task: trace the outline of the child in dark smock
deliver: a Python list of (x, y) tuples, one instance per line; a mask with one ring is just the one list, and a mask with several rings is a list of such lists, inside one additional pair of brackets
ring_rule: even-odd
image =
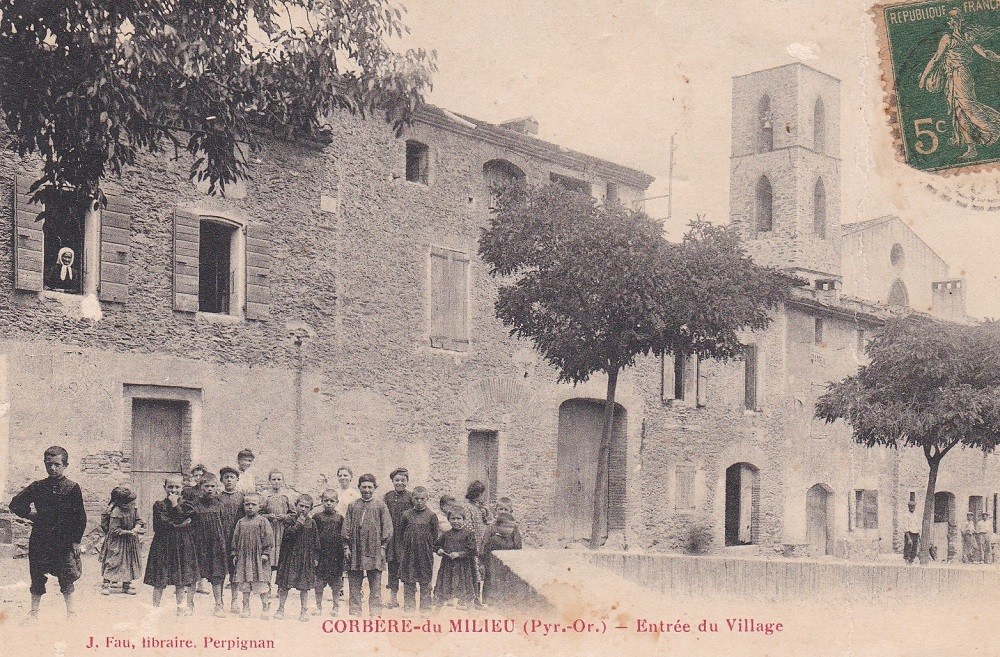
[(159, 607), (165, 587), (174, 585), (178, 615), (184, 614), (183, 601), (186, 593), (188, 601), (187, 614), (194, 613), (194, 585), (199, 578), (197, 558), (192, 527), (193, 506), (180, 498), (184, 480), (179, 475), (171, 475), (164, 480), (166, 499), (155, 502), (152, 511), (154, 536), (151, 543), (143, 582), (153, 587), (153, 605)]
[(274, 545), (274, 537), (270, 522), (258, 513), (261, 505), (261, 496), (256, 493), (244, 494), (244, 517), (237, 522), (233, 538), (232, 558), (235, 565), (235, 574), (234, 581), (242, 594), (242, 605), (241, 618), (250, 617), (250, 593), (259, 593), (262, 605), (262, 620), (269, 619), (269, 597)]
[(431, 582), (433, 577), (435, 544), (438, 537), (438, 517), (427, 505), (428, 491), (424, 486), (418, 486), (413, 490), (412, 497), (414, 507), (405, 511), (402, 515), (398, 529), (401, 535), (401, 560), (399, 574), (404, 590), (404, 612), (416, 612), (416, 592), (419, 585), (420, 603), (420, 612), (426, 615), (431, 612)]
[(285, 604), (290, 589), (297, 589), (300, 593), (300, 620), (305, 622), (309, 620), (308, 607), (308, 595), (316, 586), (316, 570), (320, 550), (319, 537), (315, 521), (310, 515), (313, 504), (312, 496), (304, 494), (297, 498), (294, 512), (285, 516), (282, 521), (285, 526), (276, 579), (278, 589), (279, 605), (274, 618), (283, 618)]
[(448, 518), (452, 528), (440, 536), (436, 544), (436, 553), (442, 557), (435, 589), (436, 601), (439, 609), (445, 602), (458, 598), (460, 610), (466, 608), (468, 604), (476, 602), (478, 593), (476, 567), (476, 559), (478, 552), (476, 536), (471, 530), (466, 528), (466, 517), (460, 509), (451, 508)]
[(493, 565), (491, 557), (492, 552), (498, 550), (522, 550), (522, 541), (519, 530), (512, 514), (506, 511), (499, 511), (496, 520), (489, 528), (483, 550), (483, 562), (485, 567), (483, 587), (483, 596), (485, 601), (493, 602), (496, 596), (495, 583), (493, 579)]
[(192, 500), (194, 511), (192, 525), (198, 561), (199, 575), (210, 583), (215, 601), (214, 615), (221, 618), (224, 614), (223, 601), (223, 585), (229, 569), (228, 561), (230, 539), (225, 530), (223, 518), (223, 507), (219, 492), (219, 481), (213, 473), (207, 473), (202, 478), (200, 486), (200, 494)]
[(315, 591), (316, 608), (312, 614), (317, 615), (322, 613), (323, 594), (328, 586), (332, 591), (333, 599), (330, 615), (337, 616), (339, 609), (339, 601), (343, 586), (344, 560), (344, 548), (342, 533), (344, 519), (337, 509), (339, 502), (337, 490), (327, 489), (322, 494), (322, 511), (313, 516), (319, 536), (319, 553)]
[[(239, 473), (235, 468), (227, 466), (220, 469), (220, 478), (223, 485), (223, 489), (220, 495), (220, 501), (222, 505), (222, 518), (224, 535), (226, 539), (226, 555), (231, 551), (233, 533), (237, 522), (244, 514), (244, 493), (238, 489)], [(231, 594), (231, 602), (230, 613), (238, 614), (237, 600), (238, 590), (234, 580), (235, 574), (235, 566), (229, 561), (229, 574)]]

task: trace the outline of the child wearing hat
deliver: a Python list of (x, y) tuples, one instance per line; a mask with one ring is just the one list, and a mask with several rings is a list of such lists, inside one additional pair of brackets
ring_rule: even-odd
[(387, 546), (386, 555), (388, 570), (388, 577), (387, 588), (390, 592), (390, 598), (386, 605), (389, 609), (399, 607), (398, 596), (400, 582), (399, 571), (403, 556), (403, 538), (400, 526), (404, 513), (414, 507), (412, 495), (407, 489), (409, 474), (406, 468), (398, 467), (390, 473), (390, 478), (395, 488), (384, 495), (384, 501), (389, 511), (393, 527), (392, 539)]
[(140, 535), (144, 533), (143, 523), (138, 517), (135, 505), (136, 496), (128, 487), (120, 486), (112, 490), (111, 505), (107, 535), (99, 555), (102, 574), (102, 595), (109, 595), (113, 585), (120, 583), (122, 594), (134, 595), (138, 592), (130, 584), (142, 575), (142, 567), (139, 550), (140, 542)]

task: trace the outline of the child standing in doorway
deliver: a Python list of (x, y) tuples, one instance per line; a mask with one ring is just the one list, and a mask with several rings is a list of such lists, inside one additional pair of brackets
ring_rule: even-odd
[(143, 582), (153, 587), (153, 605), (159, 608), (164, 588), (174, 585), (178, 616), (185, 613), (183, 605), (185, 593), (188, 599), (187, 614), (194, 613), (193, 587), (199, 577), (192, 527), (193, 506), (181, 498), (183, 481), (180, 475), (169, 475), (164, 482), (165, 498), (154, 503), (152, 512), (154, 534), (150, 548)]
[(140, 536), (144, 531), (142, 523), (138, 518), (135, 506), (136, 496), (128, 487), (120, 486), (112, 490), (110, 512), (107, 535), (99, 555), (102, 566), (102, 595), (110, 595), (113, 584), (120, 583), (123, 594), (134, 595), (138, 592), (130, 584), (141, 576), (142, 566), (139, 552)]
[(271, 564), (275, 541), (270, 521), (258, 514), (262, 499), (256, 492), (244, 496), (244, 516), (238, 521), (234, 531), (232, 553), (231, 557), (235, 566), (234, 581), (242, 594), (242, 608), (240, 616), (246, 618), (250, 616), (250, 601), (251, 593), (259, 593), (262, 605), (262, 620), (269, 619), (269, 599), (271, 575)]

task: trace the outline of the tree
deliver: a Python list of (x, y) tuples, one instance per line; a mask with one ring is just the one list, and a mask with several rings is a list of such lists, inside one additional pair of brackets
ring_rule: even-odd
[(558, 370), (558, 382), (581, 383), (598, 371), (607, 374), (607, 389), (595, 494), (591, 547), (597, 548), (606, 532), (608, 493), (608, 463), (617, 381), (622, 370), (633, 365), (638, 356), (671, 352), (729, 359), (742, 353), (738, 332), (765, 328), (770, 320), (769, 312), (786, 297), (791, 279), (774, 270), (757, 267), (742, 252), (736, 232), (696, 220), (680, 246), (664, 240), (662, 225), (643, 213), (618, 204), (600, 205), (591, 197), (551, 185), (539, 188), (511, 185), (499, 193), (489, 225), (482, 231), (479, 252), (499, 284), (495, 312), (515, 337), (531, 339), (546, 360)]
[(941, 461), (957, 445), (992, 452), (1000, 441), (1000, 330), (995, 322), (964, 326), (913, 315), (888, 321), (867, 347), (870, 363), (842, 381), (831, 384), (817, 402), (815, 416), (829, 423), (842, 419), (852, 427), (854, 441), (867, 447), (882, 446), (898, 449), (902, 445), (921, 449), (928, 464), (928, 479), (925, 497), (919, 553), (920, 564), (929, 562), (929, 539), (933, 522), (935, 489)]
[(405, 32), (401, 9), (389, 0), (146, 0), (33, 2), (28, 0), (0, 0), (0, 108), (11, 136), (11, 147), (21, 155), (39, 155), (45, 167), (32, 189), (48, 185), (90, 198), (98, 197), (100, 181), (108, 171), (117, 175), (142, 152), (157, 152), (168, 142), (194, 156), (190, 177), (209, 181), (211, 193), (247, 176), (241, 142), (255, 148), (260, 128), (286, 135), (316, 136), (321, 130), (321, 117), (339, 109), (365, 114), (381, 112), (398, 132), (422, 99), (435, 67), (434, 54), (417, 49), (398, 54), (389, 44)]

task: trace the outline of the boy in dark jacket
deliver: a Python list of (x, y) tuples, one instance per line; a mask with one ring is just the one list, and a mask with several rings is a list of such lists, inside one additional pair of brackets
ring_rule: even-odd
[(42, 595), (46, 592), (47, 575), (51, 574), (58, 578), (60, 589), (64, 596), (68, 618), (74, 615), (72, 596), (75, 581), (81, 577), (80, 543), (86, 528), (87, 519), (80, 486), (65, 477), (64, 472), (68, 464), (68, 453), (63, 447), (53, 446), (44, 451), (43, 460), (48, 477), (30, 484), (13, 498), (8, 508), (18, 516), (32, 521), (28, 552), (31, 601), (29, 620), (36, 620)]

